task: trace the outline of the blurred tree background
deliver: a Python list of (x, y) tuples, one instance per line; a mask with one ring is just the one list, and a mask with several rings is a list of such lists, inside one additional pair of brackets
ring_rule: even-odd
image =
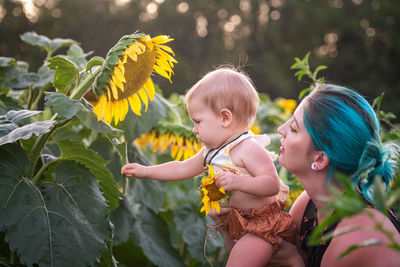
[(214, 67), (224, 63), (242, 67), (249, 73), (259, 91), (274, 97), (296, 98), (302, 85), (295, 80), (294, 73), (290, 68), (294, 57), (302, 57), (310, 50), (312, 64), (328, 66), (328, 71), (322, 74), (328, 81), (356, 89), (371, 100), (385, 91), (384, 109), (399, 115), (400, 107), (396, 102), (400, 99), (399, 61), (400, 57), (400, 1), (396, 0), (210, 0), (193, 1), (173, 0), (0, 0), (0, 56), (12, 57), (30, 62), (30, 68), (40, 67), (43, 53), (20, 41), (20, 35), (27, 31), (33, 31), (51, 38), (70, 38), (80, 42), (85, 52), (92, 52), (92, 55), (105, 57), (107, 52), (123, 35), (130, 34), (138, 30), (154, 36), (165, 33), (176, 39), (171, 45), (179, 62), (176, 66), (172, 84), (155, 77), (155, 82), (159, 84), (167, 97), (173, 92), (183, 93), (203, 75)]

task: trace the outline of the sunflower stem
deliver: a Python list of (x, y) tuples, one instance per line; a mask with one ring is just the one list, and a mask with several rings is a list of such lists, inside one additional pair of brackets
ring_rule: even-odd
[(49, 168), (52, 165), (62, 160), (59, 158), (58, 158), (54, 160), (50, 162), (49, 162), (41, 167), (40, 169), (32, 179), (31, 181), (32, 181), (36, 186), (39, 181), (41, 177), (45, 170)]
[(79, 85), (73, 92), (70, 97), (72, 99), (78, 100), (88, 91), (90, 87), (93, 83), (98, 74), (100, 73), (101, 69), (100, 67), (94, 71), (81, 83)]
[[(41, 152), (44, 147), (49, 139), (55, 131), (64, 126), (74, 118), (70, 118), (72, 119), (67, 119), (56, 122), (53, 128), (47, 133), (40, 136), (39, 137), (36, 141), (29, 155), (29, 158), (31, 163), (31, 167), (29, 171), (28, 176), (31, 179), (34, 175)], [(57, 118), (58, 114), (54, 114), (51, 120), (55, 120)]]

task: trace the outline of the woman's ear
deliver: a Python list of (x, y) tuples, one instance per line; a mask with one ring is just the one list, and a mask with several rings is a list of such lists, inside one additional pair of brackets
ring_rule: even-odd
[(315, 151), (313, 157), (313, 161), (311, 165), (311, 168), (314, 170), (322, 170), (329, 166), (330, 160), (326, 154), (322, 151), (318, 150), (320, 151)]
[(227, 127), (232, 123), (233, 119), (233, 115), (231, 111), (229, 109), (223, 108), (222, 110), (221, 108), (220, 114), (221, 122), (223, 127)]

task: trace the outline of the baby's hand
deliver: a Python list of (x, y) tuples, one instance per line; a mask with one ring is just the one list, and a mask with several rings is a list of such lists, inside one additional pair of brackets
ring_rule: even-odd
[(231, 191), (238, 190), (237, 185), (238, 180), (239, 176), (229, 171), (224, 171), (222, 172), (217, 174), (214, 179), (216, 184), (219, 188), (222, 187), (226, 190)]
[(125, 164), (121, 169), (121, 174), (123, 174), (128, 178), (134, 177), (139, 178), (143, 178), (147, 177), (146, 168), (147, 167), (136, 163), (131, 163), (129, 164)]

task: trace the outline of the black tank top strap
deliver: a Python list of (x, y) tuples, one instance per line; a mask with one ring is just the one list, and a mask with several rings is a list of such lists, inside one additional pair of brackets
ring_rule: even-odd
[[(321, 263), (324, 254), (330, 243), (330, 240), (323, 243), (317, 246), (309, 246), (307, 243), (310, 237), (312, 232), (318, 224), (317, 213), (317, 209), (314, 203), (310, 200), (307, 205), (304, 212), (301, 224), (300, 231), (300, 238), (301, 246), (302, 250), (306, 253), (307, 257), (307, 267), (319, 267)], [(339, 221), (327, 228), (322, 234), (325, 234), (334, 230), (339, 222)]]
[(399, 233), (400, 233), (400, 219), (396, 216), (395, 212), (391, 209), (389, 209), (388, 216), (388, 217), (391, 221)]

